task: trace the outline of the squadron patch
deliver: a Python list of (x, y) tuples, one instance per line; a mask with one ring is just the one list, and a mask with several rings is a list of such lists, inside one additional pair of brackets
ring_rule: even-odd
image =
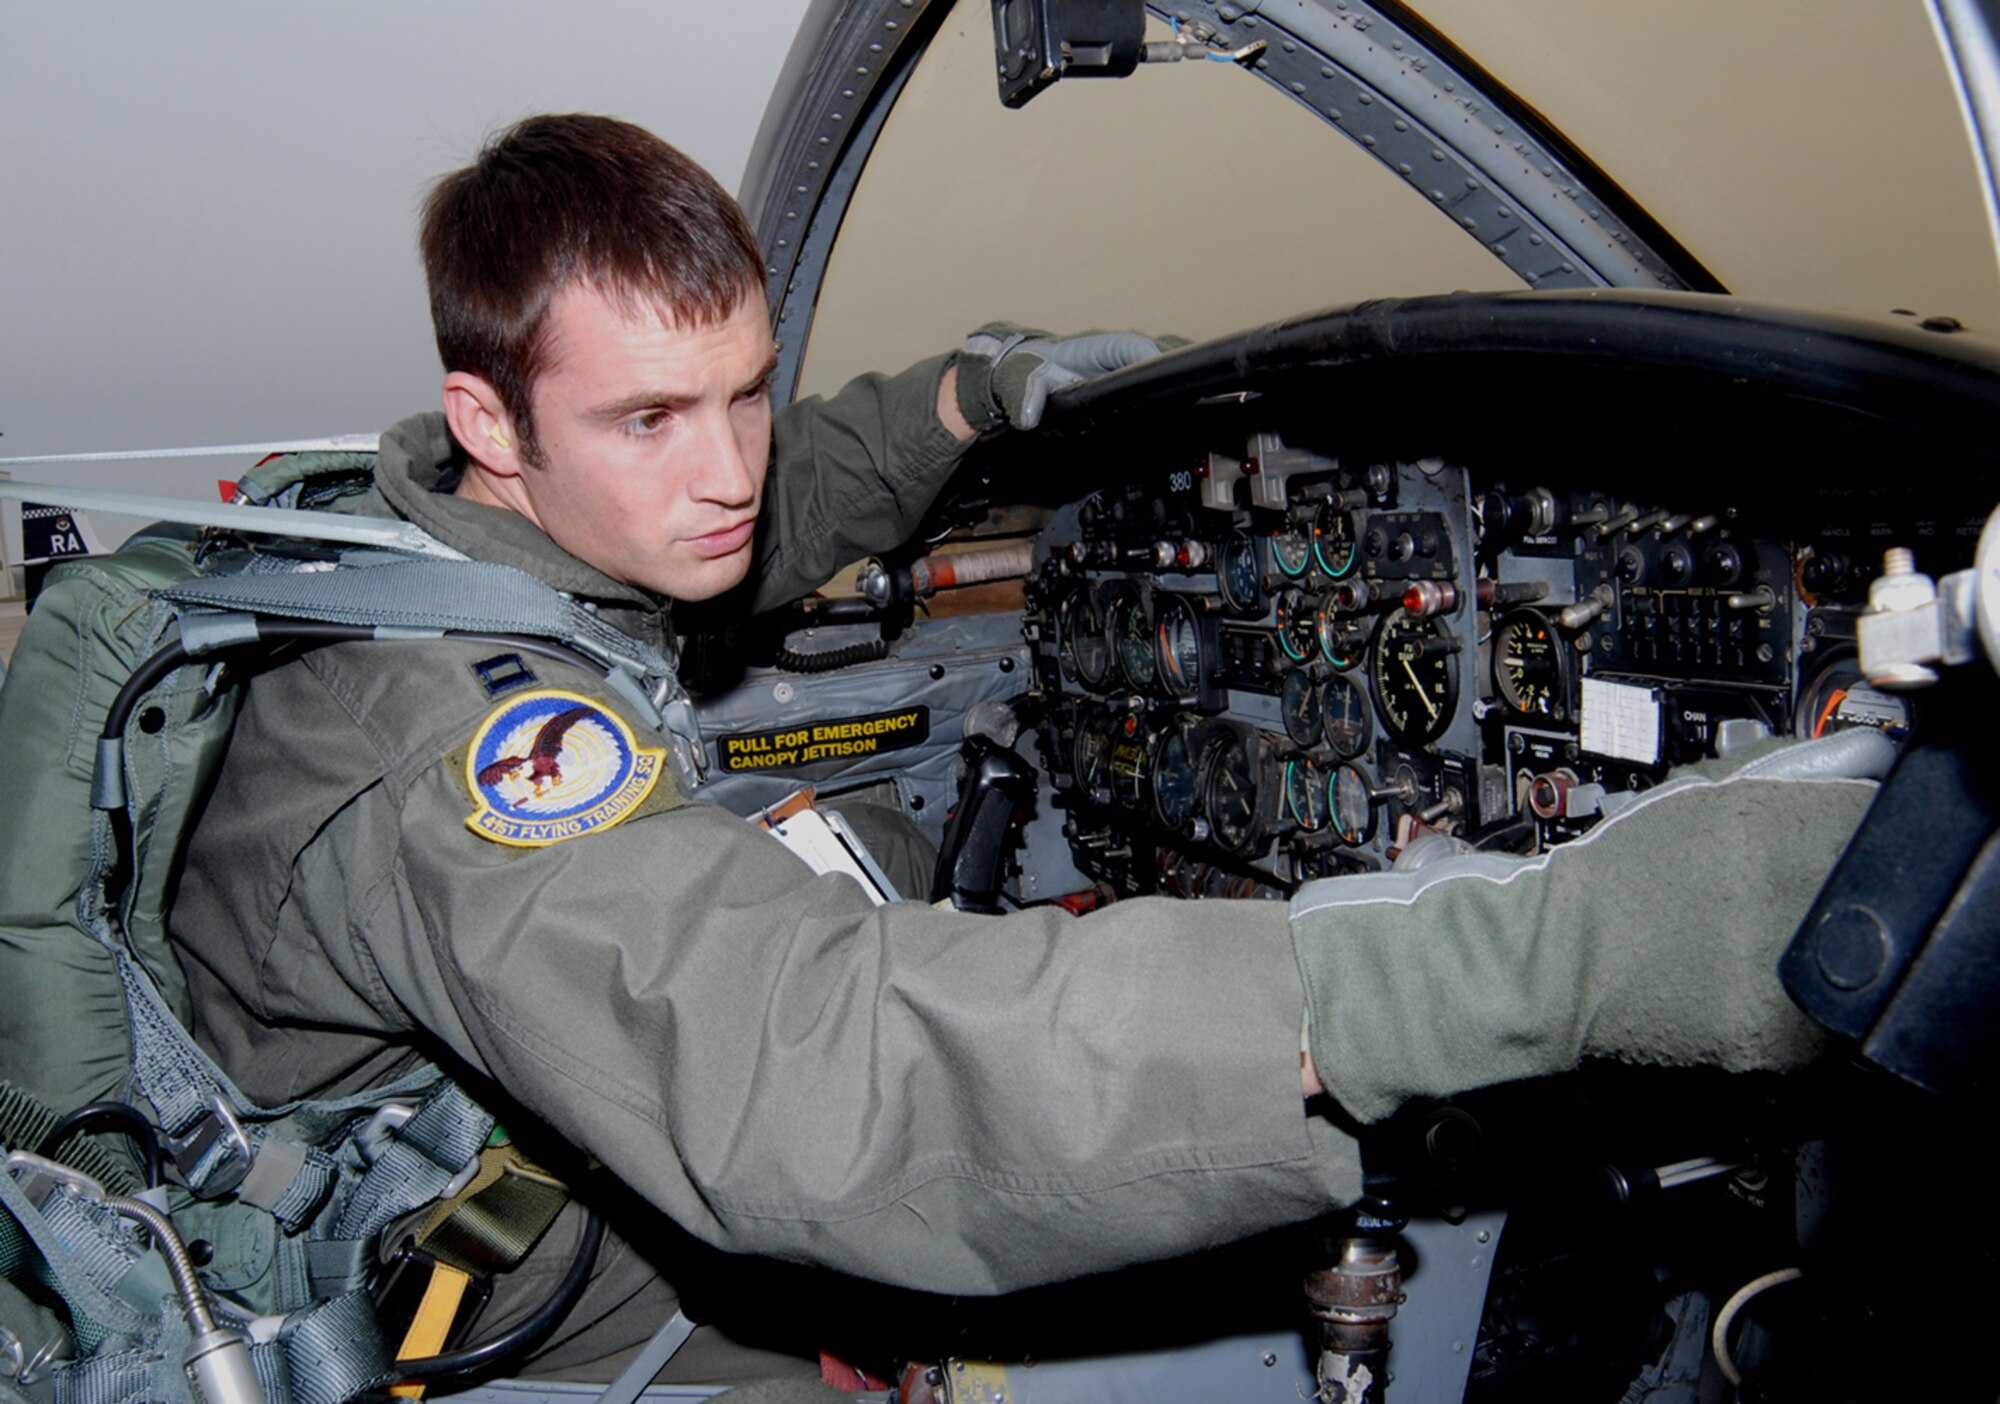
[(520, 847), (543, 846), (616, 825), (645, 802), (661, 775), (665, 751), (639, 747), (624, 720), (589, 699), (566, 691), (548, 689), (522, 694), (493, 711), (475, 733), (466, 755), (466, 783), (478, 807), (464, 822), (487, 840)]

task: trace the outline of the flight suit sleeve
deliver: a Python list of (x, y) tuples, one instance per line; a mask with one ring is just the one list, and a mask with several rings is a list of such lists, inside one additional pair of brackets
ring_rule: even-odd
[[(950, 1293), (993, 1293), (1198, 1248), (1313, 1215), (1360, 1188), (1355, 1149), (1328, 1124), (1303, 1114), (1297, 1082), (1302, 995), (1282, 904), (1134, 901), (1079, 919), (1049, 908), (994, 919), (907, 903), (873, 908), (848, 877), (814, 874), (775, 839), (723, 810), (657, 792), (627, 819), (536, 848), (494, 842), (478, 830), (465, 753), (477, 715), (437, 723), (424, 738), (380, 734), (406, 754), (323, 825), (297, 857), (280, 930), (260, 970), (266, 993), (330, 980), (340, 1000), (360, 992), (410, 1027), (428, 1031), (688, 1229), (723, 1248), (818, 1263), (885, 1282)], [(585, 705), (616, 714), (615, 696), (578, 684)]]
[(773, 453), (759, 525), (758, 565), (752, 581), (749, 607), (755, 612), (788, 602), (824, 585), (840, 568), (872, 553), (889, 549), (907, 540), (967, 447), (943, 427), (936, 414), (937, 389), (950, 358), (941, 356), (921, 362), (899, 375), (864, 374), (830, 398), (810, 397), (779, 409), (773, 419)]

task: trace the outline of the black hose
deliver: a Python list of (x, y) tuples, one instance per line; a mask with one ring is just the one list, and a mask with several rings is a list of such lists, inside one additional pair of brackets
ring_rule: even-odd
[(163, 1184), (163, 1166), (161, 1148), (156, 1130), (147, 1118), (130, 1104), (116, 1101), (99, 1101), (81, 1106), (61, 1117), (40, 1141), (35, 1154), (53, 1159), (57, 1150), (74, 1134), (94, 1122), (113, 1121), (139, 1148), (144, 1171), (144, 1184), (148, 1189)]
[(547, 1336), (581, 1297), (597, 1258), (605, 1232), (603, 1220), (586, 1209), (586, 1220), (571, 1267), (550, 1297), (527, 1318), (492, 1340), (456, 1351), (395, 1363), (398, 1378), (431, 1380), (450, 1375), (465, 1375), (487, 1368), (512, 1355), (530, 1350)]
[(773, 659), (774, 666), (781, 670), (807, 674), (821, 673), (858, 663), (877, 660), (887, 656), (888, 646), (885, 640), (878, 639), (813, 653), (805, 653), (787, 648), (779, 649)]
[(1530, 816), (1514, 817), (1508, 816), (1482, 827), (1468, 836), (1468, 841), (1473, 850), (1483, 852), (1492, 851), (1524, 853), (1530, 850), (1537, 835), (1536, 823)]

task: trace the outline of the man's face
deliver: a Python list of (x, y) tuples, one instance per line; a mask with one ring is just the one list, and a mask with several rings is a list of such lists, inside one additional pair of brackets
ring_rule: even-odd
[(725, 321), (695, 328), (666, 322), (650, 307), (628, 311), (585, 285), (572, 284), (555, 297), (548, 312), (549, 364), (530, 390), (541, 464), (526, 468), (520, 481), (533, 520), (565, 550), (614, 578), (671, 598), (691, 601), (713, 597), (741, 582), (747, 572), (770, 446), (771, 412), (767, 382), (776, 360), (763, 295), (755, 290)]

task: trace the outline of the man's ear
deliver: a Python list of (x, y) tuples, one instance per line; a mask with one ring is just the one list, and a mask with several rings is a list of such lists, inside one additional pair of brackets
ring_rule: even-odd
[(496, 389), (483, 378), (467, 372), (453, 371), (445, 377), (442, 390), (444, 414), (451, 432), (472, 462), (497, 477), (519, 477), (524, 465), (512, 419)]

